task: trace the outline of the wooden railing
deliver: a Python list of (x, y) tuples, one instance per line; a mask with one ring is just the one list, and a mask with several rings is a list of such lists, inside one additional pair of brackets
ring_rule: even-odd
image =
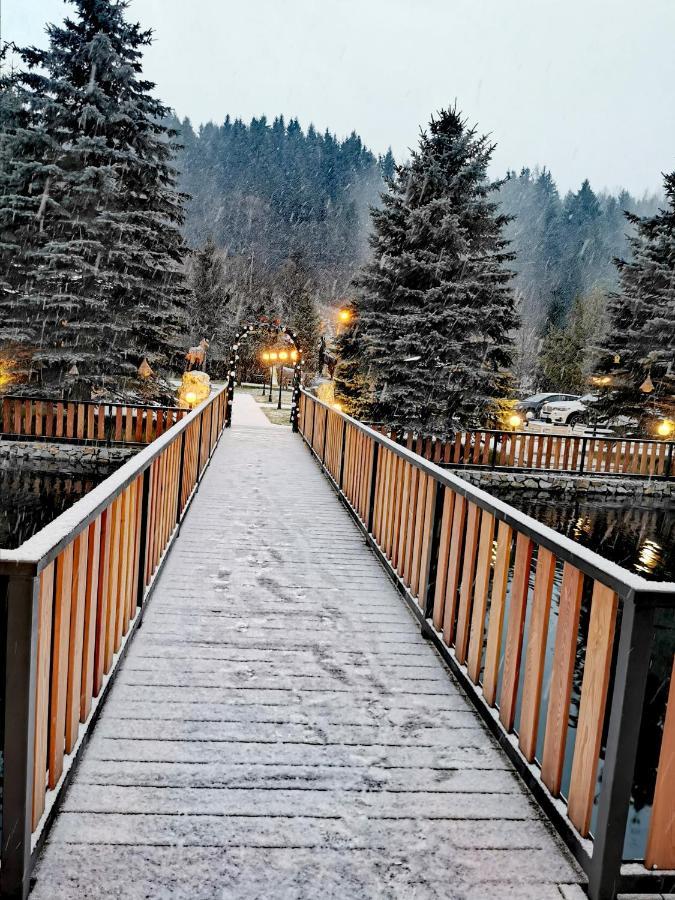
[(177, 407), (162, 407), (144, 404), (63, 401), (32, 397), (3, 397), (0, 406), (0, 435), (26, 437), (37, 440), (148, 444), (161, 435), (187, 414), (187, 410)]
[(401, 431), (393, 432), (380, 426), (372, 426), (408, 447), (419, 446), (421, 455), (435, 463), (452, 467), (473, 467), (495, 469), (564, 472), (582, 475), (598, 474), (615, 476), (671, 478), (675, 476), (675, 444), (671, 441), (616, 437), (612, 438), (587, 435), (566, 435), (530, 432), (483, 430), (460, 432), (450, 441)]
[[(0, 892), (3, 897), (27, 897), (31, 865), (56, 801), (67, 781), (69, 771), (91, 726), (128, 641), (137, 626), (160, 569), (224, 427), (227, 400), (224, 388), (175, 424), (76, 504), (15, 550), (0, 551), (0, 596), (4, 611), (6, 657), (1, 686), (5, 701)], [(152, 410), (153, 422), (166, 421), (161, 410)]]
[[(675, 584), (648, 582), (579, 545), (384, 436), (302, 392), (299, 429), (421, 623), (423, 633), (436, 645), (588, 874), (590, 897), (600, 900), (640, 887), (644, 878), (657, 891), (672, 887), (675, 855), (675, 675), (671, 679), (644, 863), (622, 868), (623, 848), (655, 629), (655, 610), (675, 615)], [(673, 667), (674, 629), (667, 647), (667, 672)], [(575, 734), (569, 724), (572, 702), (578, 710)]]

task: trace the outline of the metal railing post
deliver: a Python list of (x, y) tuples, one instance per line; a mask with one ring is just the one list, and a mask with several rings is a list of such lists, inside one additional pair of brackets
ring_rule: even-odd
[(346, 419), (342, 418), (341, 452), (338, 485), (340, 491), (342, 491), (344, 472), (346, 441)]
[(321, 459), (323, 468), (326, 469), (325, 462), (327, 441), (329, 424), (328, 420), (329, 412), (327, 406), (325, 412), (324, 427), (324, 431), (322, 453), (322, 457)]
[(377, 442), (373, 442), (373, 457), (371, 471), (370, 493), (366, 526), (369, 534), (372, 534), (376, 491), (377, 469), (378, 465), (379, 445)]
[(592, 859), (590, 863), (588, 892), (591, 900), (614, 900), (618, 889), (632, 785), (634, 774), (654, 628), (654, 608), (650, 605), (640, 605), (638, 597), (633, 592), (624, 599), (614, 684), (611, 700), (607, 738)]
[(0, 853), (0, 895), (11, 900), (26, 900), (30, 884), (35, 725), (35, 706), (38, 616), (38, 578), (30, 576), (13, 575), (8, 577), (0, 577), (0, 590), (3, 602), (3, 618), (6, 623), (6, 645), (4, 681), (5, 701), (4, 716), (2, 842)]
[(672, 470), (673, 468), (673, 442), (669, 442), (666, 457), (664, 468), (664, 476), (667, 480), (671, 478), (673, 474)]
[(583, 474), (584, 468), (587, 445), (587, 437), (582, 437), (581, 452), (579, 467), (579, 475)]
[(147, 536), (149, 512), (150, 490), (150, 481), (151, 465), (143, 471), (143, 477), (141, 501), (141, 514), (139, 544), (139, 574), (137, 586), (137, 593), (136, 602), (138, 608), (142, 607), (145, 588), (145, 575), (147, 548)]
[(179, 466), (178, 489), (177, 515), (176, 522), (180, 527), (182, 512), (181, 505), (181, 501), (184, 479), (185, 451), (186, 435), (186, 431), (184, 430), (181, 435), (181, 442)]

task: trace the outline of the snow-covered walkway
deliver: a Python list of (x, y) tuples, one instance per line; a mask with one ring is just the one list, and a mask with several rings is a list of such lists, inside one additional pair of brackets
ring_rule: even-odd
[(242, 395), (234, 427), (221, 441), (124, 662), (37, 866), (33, 900), (64, 898), (243, 898), (407, 898), (558, 900), (583, 896), (578, 872), (528, 796), (511, 767), (415, 623), (297, 434), (247, 414)]

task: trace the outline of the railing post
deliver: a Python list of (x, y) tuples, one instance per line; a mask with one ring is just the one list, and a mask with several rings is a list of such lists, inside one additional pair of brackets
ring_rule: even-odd
[(583, 474), (587, 444), (587, 437), (582, 437), (581, 450), (581, 454), (579, 466), (579, 475)]
[(378, 465), (379, 445), (376, 441), (373, 441), (373, 457), (371, 470), (370, 493), (367, 520), (367, 529), (368, 533), (372, 534), (376, 491), (377, 469)]
[(184, 479), (185, 450), (186, 436), (186, 429), (184, 429), (181, 435), (181, 442), (179, 468), (178, 481), (178, 492), (177, 515), (176, 521), (180, 528), (182, 511), (181, 506), (181, 501)]
[(139, 573), (137, 587), (137, 594), (136, 601), (137, 607), (142, 608), (145, 589), (145, 575), (147, 548), (147, 536), (149, 512), (150, 475), (152, 466), (148, 466), (143, 473), (143, 477), (141, 501), (141, 513), (139, 543)]
[(30, 883), (35, 721), (35, 702), (38, 614), (38, 579), (30, 576), (13, 575), (9, 577), (0, 577), (0, 591), (3, 619), (6, 623), (6, 644), (4, 681), (5, 703), (4, 715), (2, 841), (0, 856), (0, 895), (11, 900), (24, 900), (28, 895)]
[(198, 490), (202, 475), (202, 467), (201, 463), (202, 451), (202, 442), (203, 420), (203, 411), (199, 417), (198, 449), (196, 488)]
[(669, 442), (666, 457), (664, 468), (664, 476), (667, 480), (672, 478), (673, 458), (673, 442)]
[(623, 602), (623, 606), (614, 685), (611, 701), (607, 738), (592, 859), (590, 864), (588, 893), (591, 900), (614, 900), (618, 889), (631, 791), (634, 774), (654, 628), (654, 608), (648, 605), (641, 605), (632, 592)]
[(339, 489), (342, 490), (343, 482), (345, 458), (346, 438), (346, 419), (342, 418), (342, 426), (341, 449), (340, 466), (338, 484)]
[[(494, 432), (492, 436), (493, 440), (493, 444), (491, 456), (491, 469), (495, 469), (496, 465), (497, 448), (498, 442), (497, 438), (498, 436), (497, 432)], [(499, 433), (500, 442), (503, 441), (503, 433)]]
[(329, 411), (327, 406), (325, 408), (324, 431), (322, 453), (322, 466), (325, 470), (325, 461), (327, 441), (329, 423), (328, 421)]
[[(311, 436), (309, 444), (311, 452), (314, 452), (314, 438), (316, 419), (317, 405), (313, 397), (312, 399), (313, 407)], [(306, 399), (307, 401), (308, 396), (307, 394)]]

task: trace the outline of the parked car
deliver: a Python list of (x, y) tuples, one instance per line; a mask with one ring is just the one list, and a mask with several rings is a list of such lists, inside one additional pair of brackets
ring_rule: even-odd
[(567, 425), (572, 427), (578, 424), (588, 424), (592, 417), (592, 406), (599, 398), (592, 394), (587, 394), (580, 397), (546, 402), (543, 406), (541, 412), (541, 420), (557, 425)]
[(529, 397), (516, 403), (516, 411), (527, 420), (540, 419), (543, 405), (550, 402), (577, 400), (580, 395), (548, 392), (536, 394)]

